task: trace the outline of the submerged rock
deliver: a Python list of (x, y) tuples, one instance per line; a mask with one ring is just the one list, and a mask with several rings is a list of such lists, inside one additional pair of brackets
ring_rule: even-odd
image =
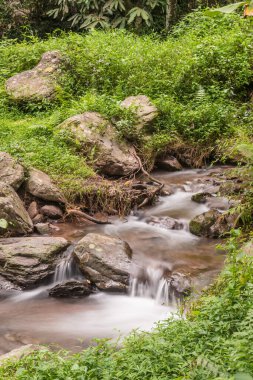
[(145, 221), (150, 225), (161, 228), (171, 230), (180, 230), (184, 228), (184, 224), (181, 222), (180, 222), (177, 220), (170, 217), (160, 217), (152, 216)]
[(131, 109), (135, 112), (137, 120), (136, 123), (135, 127), (140, 130), (141, 129), (146, 126), (150, 126), (151, 125), (158, 114), (158, 110), (155, 105), (151, 103), (150, 99), (146, 96), (144, 95), (140, 95), (136, 96), (131, 96), (126, 98), (121, 104), (121, 108)]
[(31, 237), (27, 238), (21, 237), (23, 238), (16, 238), (0, 239), (0, 273), (3, 277), (16, 284), (17, 284), (23, 288), (28, 288), (39, 283), (48, 276), (53, 273), (60, 254), (67, 248), (68, 243), (64, 238), (56, 237)]
[(64, 61), (60, 52), (58, 51), (50, 51), (43, 54), (41, 59), (37, 66), (30, 70), (25, 71), (15, 75), (7, 80), (6, 85), (6, 91), (13, 100), (18, 101), (37, 101), (53, 99), (56, 95), (56, 89), (59, 84), (59, 78), (61, 71), (61, 67)]
[(49, 176), (45, 173), (39, 170), (35, 169), (31, 169), (29, 172), (29, 176), (26, 185), (26, 189), (29, 193), (38, 198), (43, 200), (55, 202), (65, 203), (65, 201), (64, 197), (56, 185), (53, 184)]
[(105, 235), (95, 234), (92, 233), (87, 235), (79, 241), (74, 251), (74, 256), (83, 274), (101, 290), (114, 291), (126, 291), (129, 281), (132, 251), (128, 244), (120, 239)]
[(16, 190), (20, 187), (25, 178), (25, 174), (23, 166), (17, 163), (9, 154), (4, 152), (0, 152), (0, 181), (5, 183), (11, 186)]
[(132, 147), (122, 142), (118, 142), (114, 131), (112, 127), (99, 113), (93, 112), (85, 112), (85, 113), (71, 117), (62, 123), (59, 127), (60, 129), (68, 131), (74, 135), (75, 139), (77, 139), (86, 150), (92, 150), (94, 159), (93, 167), (101, 173), (110, 176), (127, 176), (139, 169), (139, 165), (138, 162), (134, 156), (134, 151)]
[(86, 280), (80, 281), (75, 280), (71, 280), (64, 283), (60, 284), (59, 284), (52, 288), (49, 292), (49, 296), (57, 298), (79, 298), (83, 297), (88, 296), (93, 292), (93, 288), (90, 281)]
[(0, 219), (4, 219), (8, 223), (6, 231), (11, 235), (19, 235), (31, 233), (33, 229), (33, 224), (27, 212), (24, 207), (23, 203), (17, 194), (12, 187), (0, 181)]

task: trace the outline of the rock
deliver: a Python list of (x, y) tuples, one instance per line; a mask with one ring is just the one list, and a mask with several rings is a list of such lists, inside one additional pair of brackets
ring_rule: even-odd
[(13, 159), (9, 154), (4, 152), (0, 152), (0, 181), (5, 183), (11, 186), (16, 190), (20, 187), (25, 178), (24, 168)]
[(39, 224), (37, 223), (42, 223), (44, 220), (45, 219), (43, 215), (41, 214), (37, 214), (39, 215), (35, 215), (37, 216), (32, 219), (34, 220), (32, 220), (34, 225)]
[(37, 202), (33, 201), (34, 202), (31, 202), (27, 210), (28, 213), (31, 219), (33, 219), (39, 214), (39, 210), (38, 207)]
[(80, 269), (85, 276), (101, 290), (115, 291), (126, 291), (129, 281), (132, 251), (128, 244), (120, 239), (105, 235), (96, 234), (90, 233), (79, 241), (74, 251), (74, 256), (78, 264)]
[(46, 205), (42, 207), (41, 210), (40, 210), (43, 215), (48, 217), (52, 219), (59, 219), (63, 217), (63, 213), (61, 209), (59, 207), (52, 205)]
[(22, 346), (11, 351), (6, 354), (0, 356), (0, 367), (2, 364), (3, 366), (5, 362), (10, 360), (13, 361), (17, 361), (27, 356), (36, 351), (50, 351), (45, 347), (41, 346), (32, 344), (29, 344)]
[(197, 203), (206, 203), (208, 199), (212, 197), (212, 195), (208, 192), (198, 192), (200, 193), (193, 194), (191, 198), (191, 200)]
[(26, 185), (26, 189), (29, 193), (38, 198), (43, 200), (55, 202), (65, 203), (65, 200), (59, 189), (53, 184), (49, 176), (45, 173), (39, 170), (35, 169), (31, 169), (29, 172), (29, 176)]
[(144, 95), (140, 95), (136, 96), (131, 96), (126, 98), (121, 104), (121, 108), (131, 109), (136, 113), (137, 121), (136, 128), (140, 131), (143, 127), (151, 125), (154, 120), (157, 116), (158, 114), (158, 110), (155, 105), (153, 105), (148, 97)]
[(134, 149), (125, 143), (121, 142), (117, 142), (116, 134), (112, 127), (99, 113), (93, 112), (85, 112), (85, 113), (72, 117), (63, 122), (59, 127), (60, 129), (68, 131), (74, 135), (75, 139), (77, 139), (85, 149), (86, 153), (88, 148), (88, 150), (93, 151), (94, 160), (93, 167), (101, 173), (110, 176), (127, 176), (139, 169), (139, 165), (137, 160), (134, 156)]
[(0, 273), (3, 277), (16, 284), (17, 284), (23, 288), (29, 288), (39, 283), (48, 276), (53, 274), (59, 257), (68, 245), (68, 243), (64, 238), (56, 237), (31, 237), (27, 238), (21, 237), (23, 238), (16, 238), (0, 239)]
[(31, 233), (33, 229), (33, 225), (31, 220), (21, 200), (17, 194), (12, 187), (0, 181), (0, 219), (6, 220), (8, 224), (7, 228), (7, 232), (12, 235), (18, 234), (19, 235)]
[(182, 166), (181, 165), (175, 157), (171, 156), (170, 156), (163, 159), (157, 159), (156, 164), (157, 167), (168, 171), (177, 171), (182, 170)]
[(224, 210), (228, 210), (231, 206), (231, 203), (227, 198), (223, 197), (210, 197), (207, 201), (207, 206), (212, 209)]
[(1, 292), (4, 291), (20, 290), (22, 289), (18, 286), (5, 279), (4, 277), (0, 275), (0, 290)]
[(190, 294), (191, 290), (191, 282), (189, 278), (189, 277), (184, 274), (180, 273), (173, 273), (171, 277), (170, 284), (171, 289), (175, 295), (175, 296), (180, 298)]
[(91, 281), (85, 280), (81, 281), (73, 280), (74, 281), (70, 281), (60, 284), (59, 284), (52, 288), (49, 292), (49, 296), (58, 298), (77, 298), (84, 297), (89, 295), (93, 292), (93, 288), (90, 282)]
[(37, 223), (35, 227), (36, 230), (39, 234), (44, 235), (48, 235), (50, 232), (50, 227), (49, 223)]
[(218, 210), (211, 210), (197, 216), (193, 219), (190, 221), (189, 228), (191, 233), (198, 236), (213, 237), (218, 237), (220, 234), (217, 229), (218, 228), (211, 230), (212, 225), (213, 227), (217, 221), (222, 215)]
[(59, 76), (61, 72), (61, 67), (64, 61), (60, 52), (56, 51), (51, 51), (43, 54), (41, 60), (37, 66), (30, 70), (19, 73), (8, 79), (6, 83), (6, 91), (11, 98), (16, 101), (35, 101), (50, 100), (56, 97), (57, 86), (59, 85)]
[(175, 219), (174, 219), (170, 217), (160, 217), (152, 216), (146, 220), (147, 223), (156, 227), (165, 229), (174, 230), (181, 230), (184, 228), (184, 224)]

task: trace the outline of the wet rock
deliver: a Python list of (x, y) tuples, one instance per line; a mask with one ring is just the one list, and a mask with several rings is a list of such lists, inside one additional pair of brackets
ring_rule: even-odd
[(4, 364), (5, 362), (9, 360), (13, 361), (17, 361), (27, 356), (36, 351), (50, 351), (45, 347), (41, 346), (32, 344), (28, 344), (23, 346), (22, 346), (11, 351), (6, 354), (0, 356), (0, 366)]
[(4, 277), (0, 275), (0, 290), (3, 291), (4, 291), (20, 290), (22, 289), (18, 286), (5, 279)]
[(191, 200), (197, 203), (206, 203), (208, 199), (212, 197), (212, 195), (208, 192), (198, 192), (200, 193), (193, 194), (191, 198)]
[(170, 156), (163, 159), (157, 159), (156, 164), (157, 167), (168, 171), (177, 171), (182, 170), (182, 166), (181, 165), (175, 157), (171, 156)]
[(81, 270), (85, 276), (101, 290), (114, 291), (114, 290), (121, 291), (126, 291), (129, 281), (132, 251), (128, 244), (120, 239), (105, 235), (95, 234), (92, 233), (87, 235), (79, 241), (74, 251), (74, 256)]
[(59, 219), (63, 217), (63, 213), (61, 209), (59, 207), (52, 205), (46, 205), (42, 207), (41, 210), (40, 210), (43, 215), (48, 217), (52, 219)]
[(23, 238), (16, 238), (0, 239), (0, 273), (2, 276), (15, 284), (17, 284), (23, 288), (29, 288), (39, 283), (48, 276), (54, 273), (55, 267), (61, 254), (67, 247), (68, 243), (64, 238), (54, 237), (31, 237), (27, 238), (21, 237)]
[(191, 282), (189, 277), (184, 274), (180, 273), (173, 273), (171, 277), (170, 284), (170, 286), (172, 290), (176, 297), (180, 298), (186, 296), (190, 294), (192, 289), (191, 288)]
[(26, 185), (26, 189), (29, 193), (38, 198), (43, 200), (56, 202), (65, 203), (65, 200), (62, 194), (58, 188), (52, 182), (49, 176), (45, 173), (39, 170), (35, 169), (31, 169), (29, 172), (29, 176)]
[[(219, 211), (215, 210), (211, 210), (197, 216), (193, 219), (190, 221), (189, 228), (191, 233), (198, 236), (214, 237), (214, 234), (211, 230), (211, 227), (214, 225), (218, 218), (220, 218), (222, 214)], [(217, 237), (216, 233), (215, 237)]]
[(122, 142), (118, 142), (116, 138), (115, 132), (112, 127), (99, 113), (93, 112), (86, 112), (86, 113), (74, 116), (63, 122), (59, 127), (60, 129), (70, 131), (84, 148), (87, 153), (87, 150), (93, 151), (94, 158), (93, 167), (101, 173), (110, 176), (126, 176), (138, 170), (139, 166), (138, 162), (134, 156), (134, 151), (132, 147)]
[(4, 152), (0, 152), (0, 181), (5, 183), (11, 186), (16, 190), (20, 187), (25, 178), (24, 168), (13, 159), (9, 154)]
[(44, 235), (48, 235), (50, 232), (50, 227), (49, 223), (37, 223), (35, 227), (35, 229), (39, 234)]
[(49, 292), (49, 296), (57, 298), (79, 298), (88, 296), (93, 292), (93, 288), (90, 282), (91, 281), (85, 280), (81, 281), (73, 280), (74, 281), (70, 281), (60, 284), (59, 284), (52, 288)]
[(222, 197), (212, 197), (207, 200), (207, 206), (212, 209), (224, 210), (228, 210), (231, 206), (232, 202), (227, 199), (228, 198)]
[(38, 207), (37, 202), (33, 201), (34, 202), (31, 202), (27, 210), (28, 213), (31, 219), (33, 219), (39, 214), (39, 210)]
[(144, 95), (139, 95), (137, 96), (131, 96), (126, 98), (121, 104), (121, 108), (132, 109), (135, 113), (137, 118), (137, 122), (135, 127), (139, 130), (146, 126), (150, 126), (151, 125), (158, 114), (158, 110), (155, 105), (151, 103), (150, 99), (146, 96)]
[(0, 219), (6, 220), (8, 224), (7, 228), (7, 232), (11, 235), (19, 235), (31, 233), (33, 229), (33, 224), (27, 212), (24, 207), (23, 203), (17, 194), (12, 187), (0, 181)]
[(149, 225), (153, 225), (153, 226), (169, 230), (181, 230), (184, 228), (184, 224), (175, 219), (174, 219), (170, 217), (159, 217), (151, 216), (151, 217), (146, 220), (146, 221)]
[(59, 84), (59, 78), (61, 71), (61, 67), (64, 61), (60, 52), (56, 51), (50, 51), (43, 54), (41, 60), (36, 67), (30, 70), (19, 73), (8, 79), (6, 83), (6, 90), (8, 94), (13, 100), (18, 101), (39, 101), (48, 99), (53, 99), (56, 94), (56, 89)]

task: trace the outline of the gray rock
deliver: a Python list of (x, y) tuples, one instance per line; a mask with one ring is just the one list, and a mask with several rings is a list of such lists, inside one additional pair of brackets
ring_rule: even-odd
[(48, 348), (41, 346), (32, 344), (29, 344), (22, 346), (11, 351), (5, 354), (0, 356), (0, 366), (5, 365), (3, 364), (7, 361), (17, 361), (27, 356), (36, 351), (49, 351)]
[(212, 196), (209, 192), (203, 191), (205, 192), (200, 192), (192, 195), (191, 200), (197, 203), (206, 203), (208, 199), (212, 197)]
[(59, 84), (59, 78), (61, 71), (61, 67), (64, 61), (59, 51), (51, 51), (43, 54), (41, 59), (37, 66), (30, 70), (19, 73), (8, 79), (6, 83), (6, 91), (11, 98), (16, 101), (39, 101), (47, 99), (53, 99), (56, 94), (56, 89)]
[(0, 181), (5, 183), (11, 186), (16, 190), (18, 189), (23, 182), (25, 178), (24, 168), (13, 159), (9, 154), (4, 152), (0, 152)]
[(33, 224), (27, 212), (24, 207), (23, 203), (17, 194), (12, 187), (0, 181), (0, 219), (6, 220), (8, 224), (7, 231), (10, 235), (15, 235), (15, 234), (19, 235), (31, 233), (33, 229)]
[(161, 217), (151, 216), (151, 217), (146, 220), (146, 221), (149, 225), (153, 225), (153, 226), (169, 230), (181, 230), (184, 228), (184, 224), (175, 219), (174, 219), (170, 217)]
[(190, 232), (198, 236), (212, 237), (216, 238), (221, 236), (227, 232), (233, 227), (234, 227), (234, 223), (237, 217), (237, 215), (224, 214), (217, 210), (211, 210), (197, 216), (191, 220), (189, 226)]
[(93, 153), (94, 158), (93, 167), (101, 173), (110, 176), (127, 176), (139, 169), (139, 165), (138, 162), (134, 156), (134, 151), (132, 147), (122, 142), (121, 143), (117, 142), (115, 132), (112, 127), (99, 113), (93, 112), (86, 112), (86, 113), (74, 116), (63, 122), (58, 128), (70, 132), (81, 143), (87, 155), (87, 150)]
[(32, 221), (33, 221), (33, 224), (36, 225), (39, 223), (42, 223), (43, 222), (45, 218), (42, 214), (39, 214), (35, 216)]
[(44, 235), (48, 235), (50, 232), (50, 228), (49, 223), (37, 223), (35, 227), (35, 229), (39, 234)]
[(20, 290), (22, 289), (18, 286), (5, 279), (4, 277), (0, 275), (0, 290), (1, 292), (4, 291)]
[(52, 219), (59, 219), (63, 217), (63, 213), (61, 209), (59, 207), (52, 205), (46, 205), (42, 207), (40, 211), (41, 211), (42, 215), (46, 216)]
[(79, 241), (74, 251), (74, 256), (78, 264), (80, 269), (87, 278), (101, 290), (116, 291), (126, 291), (129, 281), (132, 251), (128, 244), (120, 239), (105, 235), (95, 234), (92, 233), (87, 235)]
[(26, 185), (26, 189), (29, 193), (38, 198), (43, 200), (57, 202), (65, 203), (65, 200), (62, 194), (58, 188), (52, 182), (49, 176), (45, 173), (39, 170), (35, 169), (31, 169), (29, 172), (29, 176)]
[(59, 284), (52, 288), (49, 292), (49, 296), (57, 298), (78, 298), (85, 297), (89, 295), (93, 292), (93, 288), (90, 282), (91, 281), (85, 280), (81, 281), (73, 280), (60, 284)]
[(191, 284), (190, 278), (184, 274), (174, 272), (171, 277), (170, 282), (170, 286), (172, 291), (175, 295), (176, 297), (181, 298), (187, 295), (189, 295), (192, 289)]
[(137, 130), (141, 130), (143, 127), (151, 125), (158, 114), (158, 111), (155, 105), (153, 105), (148, 97), (144, 95), (139, 95), (137, 96), (131, 96), (126, 98), (121, 104), (121, 108), (131, 109), (136, 113), (137, 121), (136, 126)]
[(16, 284), (17, 284), (23, 288), (29, 288), (39, 283), (49, 275), (53, 274), (60, 255), (67, 248), (68, 243), (64, 238), (54, 237), (23, 237), (21, 238), (16, 238), (0, 239), (0, 273), (3, 277)]
[(168, 171), (177, 171), (182, 170), (182, 167), (178, 160), (174, 157), (173, 156), (169, 156), (163, 159), (157, 159), (156, 164), (157, 167)]

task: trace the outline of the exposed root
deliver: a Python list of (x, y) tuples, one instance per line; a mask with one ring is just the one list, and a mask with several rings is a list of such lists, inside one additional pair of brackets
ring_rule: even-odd
[(66, 211), (66, 215), (64, 217), (65, 219), (69, 217), (69, 216), (73, 216), (83, 218), (93, 222), (93, 223), (100, 224), (111, 224), (111, 222), (107, 221), (102, 221), (91, 216), (78, 209), (67, 209)]

